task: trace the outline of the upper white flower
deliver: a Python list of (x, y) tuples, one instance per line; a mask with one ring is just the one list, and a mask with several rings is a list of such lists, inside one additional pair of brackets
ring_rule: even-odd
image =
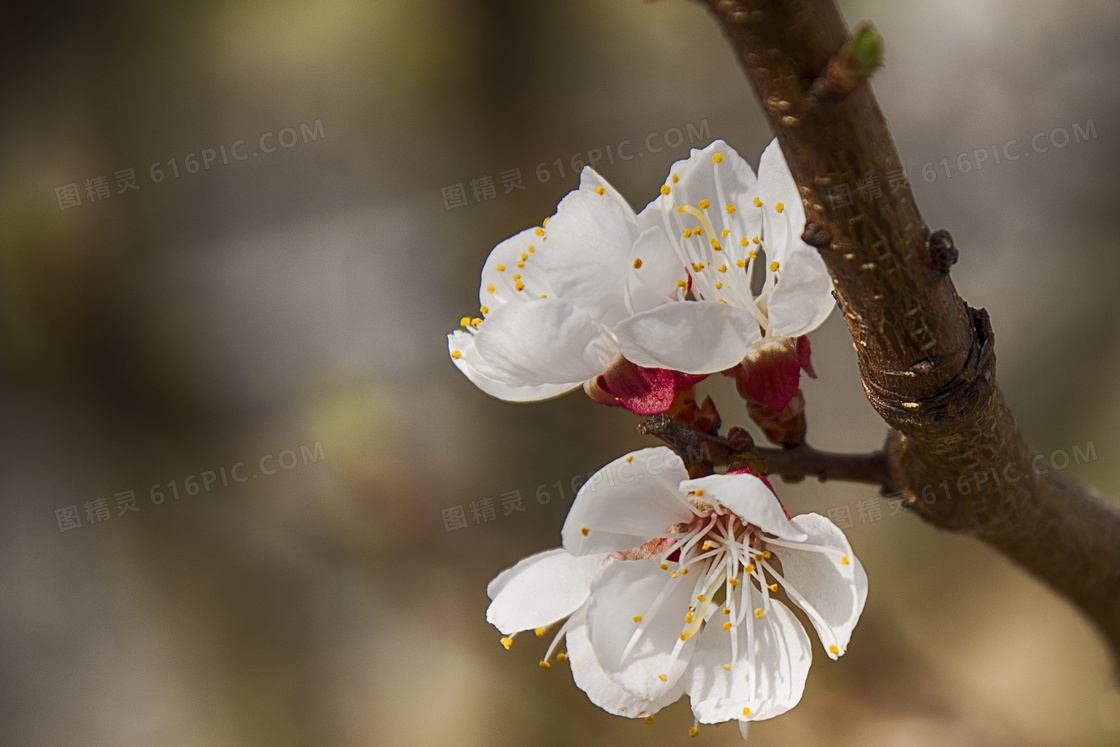
[(690, 270), (692, 300), (663, 304), (628, 318), (616, 330), (622, 354), (639, 366), (668, 368), (686, 373), (711, 373), (734, 367), (758, 345), (806, 334), (825, 320), (833, 308), (832, 281), (817, 250), (800, 239), (806, 217), (799, 193), (776, 140), (761, 154), (758, 180), (748, 164), (724, 141), (718, 140), (673, 165), (659, 196), (642, 211), (641, 219), (651, 223), (658, 215), (678, 257)]
[(799, 702), (811, 660), (811, 646), (804, 630), (777, 592), (806, 612), (831, 659), (843, 654), (866, 601), (867, 577), (841, 531), (828, 519), (813, 513), (790, 518), (764, 481), (746, 472), (689, 479), (680, 459), (663, 446), (631, 453), (600, 470), (578, 494), (563, 529), (563, 548), (533, 556), (499, 575), (487, 590), (493, 600), (487, 618), (508, 636), (534, 628), (542, 635), (546, 627), (568, 616), (541, 664), (543, 668), (563, 635), (576, 682), (592, 701), (609, 712), (630, 717), (644, 716), (688, 693), (696, 720), (706, 723), (761, 720), (782, 714)]
[(582, 171), (580, 187), (567, 195), (545, 225), (524, 231), (499, 244), (491, 253), (482, 272), (479, 297), (482, 316), (462, 319), (463, 328), (448, 335), (449, 352), (458, 368), (483, 391), (507, 401), (531, 401), (552, 397), (583, 385), (603, 373), (621, 357), (612, 329), (632, 314), (657, 307), (675, 297), (687, 277), (659, 222), (641, 223), (624, 198), (589, 166)]

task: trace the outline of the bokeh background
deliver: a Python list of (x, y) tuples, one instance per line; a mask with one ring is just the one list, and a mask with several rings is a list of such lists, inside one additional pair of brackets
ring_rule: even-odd
[[(448, 361), (444, 335), (476, 307), (478, 270), (494, 243), (541, 220), (577, 182), (570, 161), (602, 151), (599, 170), (641, 208), (674, 162), (712, 137), (726, 138), (753, 164), (770, 136), (732, 53), (702, 6), (681, 0), (531, 4), (508, 0), (93, 3), (53, 2), (0, 11), (0, 743), (19, 745), (470, 745), (683, 743), (692, 720), (685, 701), (665, 710), (652, 726), (606, 715), (588, 702), (563, 667), (536, 668), (545, 641), (522, 639), (507, 653), (485, 621), (485, 582), (523, 556), (558, 544), (572, 480), (647, 442), (627, 412), (595, 406), (581, 394), (519, 407), (483, 396)], [(873, 81), (928, 224), (951, 229), (963, 256), (952, 274), (964, 298), (992, 313), (1002, 385), (1031, 440), (1043, 454), (1067, 453), (1069, 474), (1116, 494), (1120, 488), (1120, 318), (1114, 297), (1120, 274), (1115, 232), (1120, 6), (1102, 1), (915, 0), (842, 4), (849, 23), (872, 17), (886, 40), (887, 63)], [(801, 706), (751, 729), (756, 745), (1105, 745), (1120, 742), (1120, 701), (1100, 639), (1065, 602), (983, 545), (921, 525), (859, 486), (810, 483), (780, 487), (791, 512), (850, 510), (850, 539), (872, 579), (868, 605), (846, 657), (834, 664), (819, 649)], [(819, 380), (806, 382), (812, 444), (830, 450), (873, 450), (886, 431), (863, 397), (850, 340), (837, 313), (812, 338)], [(711, 384), (726, 424), (747, 422), (731, 387)], [(735, 727), (707, 728), (695, 743), (738, 743)], [(1019, 160), (995, 163), (990, 150), (1015, 139)], [(525, 511), (506, 514), (502, 499), (517, 490)], [(604, 158), (626, 140), (632, 161)], [(503, 183), (518, 168), (523, 189)], [(460, 507), (466, 526), (446, 523)]]

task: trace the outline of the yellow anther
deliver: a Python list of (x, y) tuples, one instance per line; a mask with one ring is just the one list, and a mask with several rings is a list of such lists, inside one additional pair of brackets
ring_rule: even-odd
[(451, 357), (456, 360), (460, 359), (462, 355), (461, 351), (456, 350), (451, 352)]
[(470, 321), (471, 326), (477, 328), (479, 324), (483, 321), (481, 318), (475, 318)]
[(517, 291), (522, 291), (525, 287), (523, 282), (519, 280), (518, 282), (517, 280), (515, 287)]
[(679, 177), (677, 174), (673, 174), (671, 179), (674, 184), (678, 182), (679, 181)]
[(480, 312), (484, 314), (487, 314), (489, 310), (487, 306), (481, 306), (480, 308)]
[(581, 530), (582, 537), (583, 536), (588, 536), (589, 532), (589, 528), (585, 527), (584, 526)]
[(764, 615), (764, 610), (760, 608), (755, 610), (755, 614), (754, 612), (756, 618), (761, 619)]
[(633, 263), (633, 268), (635, 269), (639, 269), (642, 265), (643, 264), (641, 259), (636, 257)]
[(776, 271), (780, 268), (780, 263), (776, 260), (770, 263), (769, 268), (772, 271)]
[(470, 317), (466, 316), (462, 317), (460, 321), (460, 325), (465, 327), (469, 326), (471, 321)]
[(724, 299), (720, 298), (722, 299), (718, 299), (719, 301), (719, 302), (727, 304), (728, 302)]
[(551, 666), (549, 662), (543, 660), (539, 662), (539, 666), (541, 670), (549, 670)]
[(690, 624), (694, 622), (694, 617), (692, 613), (693, 612), (687, 612), (684, 618), (684, 621), (688, 624)]
[(847, 557), (846, 555), (842, 557), (841, 562), (842, 564), (847, 565), (850, 563), (848, 556)]
[(740, 259), (736, 261), (736, 263), (737, 267), (741, 268), (745, 268), (746, 264), (745, 260)]
[(736, 210), (736, 206), (733, 204), (729, 204), (726, 206), (726, 210), (728, 214), (734, 214)]
[(699, 236), (703, 234), (703, 227), (701, 226), (697, 226), (693, 228), (693, 234), (697, 236)]
[(685, 567), (681, 569), (681, 574), (683, 575), (687, 575), (689, 571), (690, 570), (686, 567)]
[(830, 645), (829, 647), (829, 651), (833, 654), (835, 655), (839, 653), (838, 647), (835, 645)]
[(680, 571), (676, 570), (675, 570), (670, 573), (671, 578), (678, 578), (680, 574)]
[(626, 462), (629, 464), (630, 463), (632, 463), (633, 457), (632, 455), (628, 455), (626, 458)]
[(745, 572), (749, 574), (754, 572), (756, 568), (756, 566), (752, 563), (745, 568)]
[[(702, 546), (702, 550), (706, 551), (710, 549), (712, 545), (710, 541), (705, 541)], [(703, 599), (700, 600), (703, 601)]]
[(753, 200), (753, 204), (757, 207), (761, 207), (762, 203), (760, 199), (756, 196)]
[(516, 281), (520, 279), (522, 277), (520, 273), (512, 275), (512, 279)]
[(740, 246), (744, 247), (748, 246), (749, 242), (749, 238), (743, 237), (740, 242)]
[(694, 491), (694, 495), (697, 497), (703, 497), (704, 493), (703, 489)]
[(723, 229), (725, 230), (721, 231), (721, 236), (722, 238), (726, 238), (729, 234), (730, 233), (730, 229)]
[(661, 570), (668, 570), (668, 566), (669, 567), (667, 562), (662, 562), (659, 566)]
[(537, 637), (543, 637), (547, 631), (545, 627), (539, 627), (534, 629), (534, 632)]
[(495, 286), (492, 284), (488, 284), (486, 287), (488, 293), (494, 293), (495, 291)]
[(753, 259), (757, 258), (757, 254), (755, 250), (754, 251), (753, 249), (748, 252), (748, 258)]
[(501, 643), (506, 650), (509, 650), (512, 644), (513, 639), (509, 637), (504, 637), (500, 639)]
[(724, 623), (722, 627), (725, 632), (731, 630), (732, 625), (730, 621)]
[(725, 273), (727, 270), (727, 266), (723, 263), (718, 269), (719, 272), (721, 272)]
[(770, 551), (766, 550), (761, 553), (762, 557), (765, 559), (770, 559), (772, 556)]
[(665, 674), (659, 674), (658, 677), (662, 682), (666, 682), (667, 680), (667, 675)]
[(712, 158), (713, 162), (717, 164), (721, 163), (723, 159), (723, 155), (717, 152), (713, 154)]
[(652, 715), (651, 715), (644, 717), (644, 719), (643, 719), (646, 723), (651, 724), (655, 722), (655, 717)]
[(524, 253), (522, 253), (521, 258), (522, 261), (524, 261), (528, 259), (528, 253), (526, 252)]
[(690, 737), (697, 737), (700, 732), (699, 727), (693, 726), (688, 733)]
[(685, 632), (680, 634), (679, 639), (682, 641), (686, 641), (690, 637), (687, 632)]
[(772, 583), (774, 584), (770, 584), (768, 588), (769, 588), (771, 592), (776, 592), (778, 588), (778, 584), (776, 583)]
[(705, 199), (701, 199), (698, 203), (698, 207), (702, 210), (709, 209), (710, 205), (709, 201)]
[(784, 203), (780, 202), (776, 203), (775, 208), (778, 213), (782, 213), (784, 209)]
[(525, 264), (524, 261), (520, 261), (516, 263), (516, 267), (520, 269), (520, 268), (524, 268)]
[(547, 296), (546, 294), (542, 294), (538, 297), (541, 299), (543, 299), (547, 298)]
[(731, 664), (726, 664), (722, 666), (726, 671), (730, 671), (731, 667)]
[(642, 616), (640, 615), (635, 615), (632, 620), (636, 623), (640, 623), (642, 620)]
[(705, 602), (707, 597), (703, 594), (701, 594), (697, 596), (697, 600), (701, 602)]
[(710, 244), (713, 251), (720, 251), (722, 248), (718, 241), (714, 237), (710, 239)]
[(527, 249), (528, 253), (531, 253), (529, 254), (535, 253), (535, 248), (533, 245), (529, 245)]
[(556, 657), (558, 662), (563, 662), (567, 661), (568, 658), (565, 652), (559, 652)]
[(551, 215), (550, 217), (546, 217), (542, 222), (542, 227), (545, 226), (547, 226), (548, 220), (549, 222)]
[(687, 228), (683, 230), (682, 234), (684, 238), (691, 238), (693, 232), (689, 229)]
[(752, 238), (752, 242), (757, 245), (760, 244), (760, 237), (756, 236)]
[(728, 582), (731, 587), (734, 588), (739, 584), (739, 580), (736, 578), (731, 578)]
[(745, 716), (749, 716), (751, 711), (752, 710), (748, 707), (744, 707), (742, 711), (743, 715)]
[(495, 268), (498, 272), (505, 271), (506, 267), (502, 264), (497, 264)]
[(660, 189), (661, 194), (664, 195), (668, 195), (670, 192), (670, 187), (667, 185), (663, 185)]
[(605, 193), (605, 188), (602, 186), (598, 186), (595, 188), (595, 192), (600, 195), (604, 195)]
[(536, 228), (535, 230), (535, 234), (539, 236), (544, 236), (544, 233), (543, 228)]
[(722, 282), (717, 281), (715, 284), (715, 288), (718, 290), (722, 289), (723, 285)]
[(687, 282), (683, 280), (679, 280), (677, 283), (677, 287), (680, 288), (687, 288)]
[(692, 269), (697, 272), (698, 272), (704, 269), (704, 267), (703, 263), (697, 262), (692, 264)]
[(728, 615), (732, 612), (731, 611), (729, 607), (724, 607), (722, 611), (724, 615)]

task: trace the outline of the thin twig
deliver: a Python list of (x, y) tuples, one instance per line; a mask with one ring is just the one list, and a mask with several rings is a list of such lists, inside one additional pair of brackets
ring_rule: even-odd
[(822, 481), (834, 479), (873, 484), (888, 489), (892, 486), (885, 455), (878, 451), (867, 454), (841, 454), (818, 451), (805, 444), (787, 450), (754, 446), (749, 439), (726, 438), (716, 434), (706, 433), (679, 423), (664, 415), (658, 415), (646, 419), (638, 427), (639, 432), (659, 438), (676, 451), (686, 463), (705, 465), (726, 465), (736, 456), (750, 455), (766, 464), (765, 474), (776, 474), (788, 482), (794, 482), (812, 475)]

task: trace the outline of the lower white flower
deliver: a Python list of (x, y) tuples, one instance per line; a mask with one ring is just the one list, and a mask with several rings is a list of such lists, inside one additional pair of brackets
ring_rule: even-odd
[(795, 616), (777, 594), (779, 589), (807, 614), (831, 659), (843, 654), (866, 601), (867, 577), (842, 533), (830, 520), (813, 513), (790, 518), (767, 485), (753, 474), (737, 473), (689, 479), (681, 461), (667, 448), (649, 448), (628, 455), (600, 470), (578, 493), (563, 530), (563, 548), (531, 557), (496, 578), (488, 590), (494, 601), (487, 618), (506, 634), (548, 625), (570, 615), (541, 663), (543, 668), (565, 633), (576, 682), (595, 703), (609, 712), (634, 718), (648, 715), (688, 693), (695, 718), (702, 723), (763, 720), (782, 714), (800, 701), (811, 660), (811, 643)]

